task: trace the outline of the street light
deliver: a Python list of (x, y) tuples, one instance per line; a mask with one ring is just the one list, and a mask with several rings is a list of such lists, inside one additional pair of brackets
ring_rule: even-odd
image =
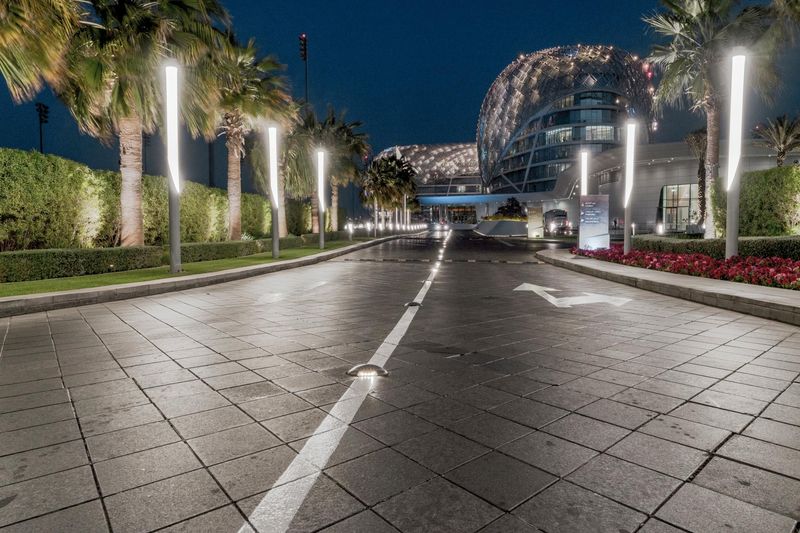
[(732, 58), (731, 94), (730, 103), (729, 148), (727, 171), (726, 255), (727, 259), (738, 255), (739, 213), (740, 180), (738, 178), (738, 170), (741, 157), (744, 92), (744, 81), (746, 61), (746, 56), (738, 49)]
[(320, 249), (324, 249), (325, 245), (324, 241), (325, 223), (325, 205), (324, 192), (325, 188), (324, 177), (325, 151), (321, 150), (317, 150), (317, 164), (318, 186), (318, 205), (319, 233), (319, 241)]
[(268, 144), (270, 193), (272, 213), (272, 252), (273, 258), (279, 258), (279, 214), (278, 179), (278, 170), (277, 133), (277, 127), (273, 126), (267, 127), (268, 135)]
[(580, 178), (580, 195), (584, 196), (588, 194), (588, 151), (584, 150), (580, 152), (581, 171)]
[(628, 121), (626, 128), (626, 153), (625, 176), (624, 203), (624, 241), (623, 248), (624, 254), (628, 254), (631, 250), (632, 214), (632, 210), (630, 204), (630, 200), (633, 189), (636, 131), (637, 125), (635, 121)]
[(178, 90), (178, 66), (168, 64), (165, 68), (166, 82), (166, 133), (168, 168), (170, 176), (169, 197), (169, 230), (170, 252), (170, 272), (176, 273), (181, 271), (180, 222), (180, 185), (179, 150), (179, 113)]

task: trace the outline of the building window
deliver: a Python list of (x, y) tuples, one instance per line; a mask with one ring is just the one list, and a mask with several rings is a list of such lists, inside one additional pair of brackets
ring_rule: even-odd
[(686, 231), (688, 225), (698, 223), (699, 210), (698, 193), (698, 184), (680, 184), (678, 185), (669, 185), (662, 187), (660, 203), (660, 218), (664, 226), (664, 231), (674, 233)]

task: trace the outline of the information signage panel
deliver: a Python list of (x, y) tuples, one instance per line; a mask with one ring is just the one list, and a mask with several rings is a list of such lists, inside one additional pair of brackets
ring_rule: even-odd
[(598, 249), (609, 248), (610, 244), (609, 229), (609, 195), (581, 195), (580, 200), (579, 249), (593, 250)]

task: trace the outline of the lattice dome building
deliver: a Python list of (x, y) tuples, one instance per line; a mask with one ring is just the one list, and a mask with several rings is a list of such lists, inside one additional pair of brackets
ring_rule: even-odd
[[(558, 176), (576, 161), (581, 150), (598, 153), (621, 145), (624, 122), (630, 117), (640, 119), (643, 126), (655, 127), (652, 117), (652, 74), (647, 63), (621, 49), (597, 45), (579, 45), (548, 49), (521, 56), (502, 71), (491, 86), (481, 106), (477, 134), (477, 146), (480, 170), (485, 185), (491, 193), (526, 193), (550, 191), (554, 189)], [(639, 130), (647, 137), (649, 128), (640, 126)]]
[(417, 173), (415, 179), (417, 183), (417, 194), (422, 195), (445, 194), (443, 195), (472, 194), (479, 193), (481, 184), (476, 145), (472, 143), (451, 143), (453, 144), (411, 145), (390, 147), (377, 154), (377, 158), (393, 154), (397, 154), (403, 157), (412, 164)]

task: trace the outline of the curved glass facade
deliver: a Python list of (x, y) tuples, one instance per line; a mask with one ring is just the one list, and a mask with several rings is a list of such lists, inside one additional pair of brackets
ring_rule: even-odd
[(481, 107), (477, 133), (478, 155), (482, 178), (491, 193), (539, 192), (552, 190), (559, 174), (577, 161), (581, 149), (596, 153), (621, 145), (623, 125), (629, 117), (639, 117), (649, 125), (652, 112), (652, 94), (651, 75), (648, 65), (625, 51), (611, 47), (578, 45), (570, 47), (553, 48), (522, 56), (504, 70), (492, 85)]

